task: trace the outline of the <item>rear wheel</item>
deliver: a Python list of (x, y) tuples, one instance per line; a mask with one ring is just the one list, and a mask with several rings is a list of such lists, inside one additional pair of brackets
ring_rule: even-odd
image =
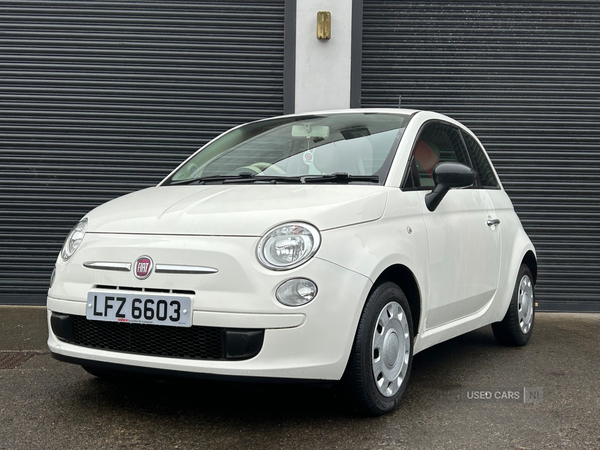
[(414, 335), (410, 307), (402, 290), (395, 283), (387, 282), (377, 287), (370, 295), (362, 314), (358, 327), (352, 351), (343, 381), (350, 396), (359, 410), (368, 415), (377, 416), (391, 411), (395, 408), (406, 389), (412, 364), (413, 340)]
[(528, 266), (523, 264), (520, 268), (513, 294), (509, 307), (503, 320), (492, 324), (493, 331), (496, 338), (501, 344), (509, 346), (522, 346), (526, 345), (532, 335), (535, 315), (535, 301), (533, 276)]

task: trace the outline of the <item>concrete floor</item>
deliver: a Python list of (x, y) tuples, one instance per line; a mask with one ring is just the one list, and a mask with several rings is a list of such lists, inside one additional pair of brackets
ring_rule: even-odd
[[(0, 352), (28, 352), (29, 359), (17, 368), (0, 370), (0, 449), (132, 448), (137, 449), (467, 449), (600, 449), (600, 314), (541, 313), (537, 315), (533, 338), (525, 348), (506, 348), (496, 343), (489, 326), (426, 350), (415, 356), (410, 385), (401, 405), (395, 412), (379, 418), (362, 418), (349, 409), (339, 391), (301, 386), (271, 386), (208, 382), (109, 382), (94, 378), (77, 366), (58, 362), (50, 357), (45, 344), (47, 330), (44, 308), (0, 306)], [(467, 391), (491, 392), (493, 396), (511, 392), (520, 392), (519, 400), (468, 400)], [(538, 397), (532, 396), (526, 404), (522, 396), (525, 387), (537, 389)]]

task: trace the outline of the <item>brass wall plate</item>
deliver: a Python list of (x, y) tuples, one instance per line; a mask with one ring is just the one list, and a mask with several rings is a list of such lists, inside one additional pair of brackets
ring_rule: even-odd
[(317, 14), (317, 39), (323, 39), (327, 40), (331, 38), (331, 13), (328, 11), (318, 11)]

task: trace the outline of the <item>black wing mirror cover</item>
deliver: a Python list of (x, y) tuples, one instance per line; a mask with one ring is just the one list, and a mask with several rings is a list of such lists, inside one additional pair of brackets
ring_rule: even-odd
[(450, 189), (470, 186), (475, 182), (476, 176), (476, 172), (472, 169), (463, 164), (451, 162), (445, 162), (435, 166), (432, 174), (435, 184), (435, 188), (425, 196), (426, 205), (429, 211), (433, 212)]

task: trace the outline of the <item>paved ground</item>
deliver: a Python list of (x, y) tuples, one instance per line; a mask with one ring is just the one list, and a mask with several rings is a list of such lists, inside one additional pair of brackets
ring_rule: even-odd
[[(31, 358), (16, 368), (0, 370), (0, 449), (120, 449), (337, 449), (600, 449), (600, 314), (538, 314), (533, 339), (527, 347), (518, 349), (497, 346), (489, 326), (415, 355), (411, 384), (399, 410), (384, 417), (365, 419), (349, 410), (337, 390), (301, 387), (255, 386), (220, 383), (169, 383), (163, 382), (111, 383), (94, 378), (78, 367), (52, 360), (45, 346), (46, 327), (43, 308), (0, 306), (0, 357), (10, 350)], [(490, 392), (492, 397), (519, 393), (519, 400), (467, 400), (467, 390)], [(541, 388), (530, 393), (529, 403), (523, 403), (523, 387)]]

